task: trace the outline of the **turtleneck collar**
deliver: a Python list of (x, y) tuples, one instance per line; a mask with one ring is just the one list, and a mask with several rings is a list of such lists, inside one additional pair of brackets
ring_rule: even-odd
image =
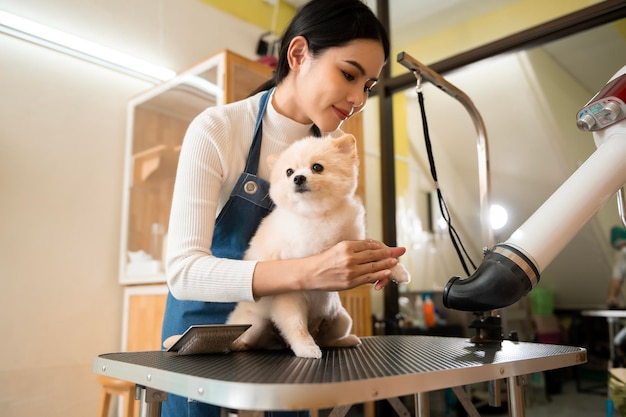
[(267, 132), (271, 132), (270, 137), (274, 140), (290, 143), (301, 138), (313, 135), (313, 123), (307, 124), (303, 124), (293, 120), (279, 113), (278, 112), (273, 105), (273, 96), (274, 92), (273, 91), (269, 101), (264, 119), (264, 129), (268, 129)]

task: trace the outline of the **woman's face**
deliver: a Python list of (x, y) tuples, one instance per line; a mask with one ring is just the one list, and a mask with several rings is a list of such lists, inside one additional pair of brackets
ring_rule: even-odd
[(336, 130), (344, 120), (363, 109), (366, 103), (369, 91), (377, 81), (384, 62), (384, 52), (380, 41), (365, 39), (357, 39), (341, 47), (329, 48), (314, 58), (306, 48), (298, 65), (292, 67), (295, 89), (293, 98), (296, 104), (292, 118), (303, 123), (315, 123), (324, 133)]

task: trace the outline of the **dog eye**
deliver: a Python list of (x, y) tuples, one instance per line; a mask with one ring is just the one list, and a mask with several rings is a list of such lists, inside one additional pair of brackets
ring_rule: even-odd
[(312, 171), (317, 173), (321, 173), (324, 169), (324, 167), (320, 164), (316, 163), (312, 165)]
[(286, 171), (287, 178), (288, 176), (289, 178), (292, 174), (293, 176), (294, 170), (290, 168), (289, 168)]

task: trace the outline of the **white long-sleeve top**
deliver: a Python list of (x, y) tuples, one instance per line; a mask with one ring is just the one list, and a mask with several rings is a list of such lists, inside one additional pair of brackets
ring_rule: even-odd
[[(255, 123), (262, 92), (247, 99), (226, 105), (208, 108), (196, 117), (189, 126), (184, 138), (177, 170), (168, 231), (166, 268), (168, 287), (176, 299), (219, 302), (253, 301), (252, 278), (256, 261), (233, 260), (214, 257), (210, 251), (216, 217), (229, 198), (231, 191), (243, 170), (253, 138)], [(312, 134), (312, 125), (298, 123), (278, 113), (272, 105), (271, 96), (263, 118), (262, 144), (257, 175), (266, 181), (269, 177), (269, 168), (266, 162), (267, 156), (280, 152), (294, 141)]]

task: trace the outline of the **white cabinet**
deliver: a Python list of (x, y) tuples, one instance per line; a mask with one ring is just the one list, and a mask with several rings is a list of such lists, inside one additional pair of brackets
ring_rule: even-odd
[(273, 69), (262, 64), (249, 60), (229, 51), (222, 51), (170, 80), (149, 90), (132, 100), (128, 106), (127, 137), (119, 276), (120, 284), (131, 284), (161, 283), (165, 281), (162, 260), (164, 238), (167, 232), (174, 181), (179, 153), (185, 132), (192, 119), (206, 108), (238, 100), (246, 97), (270, 77)]

